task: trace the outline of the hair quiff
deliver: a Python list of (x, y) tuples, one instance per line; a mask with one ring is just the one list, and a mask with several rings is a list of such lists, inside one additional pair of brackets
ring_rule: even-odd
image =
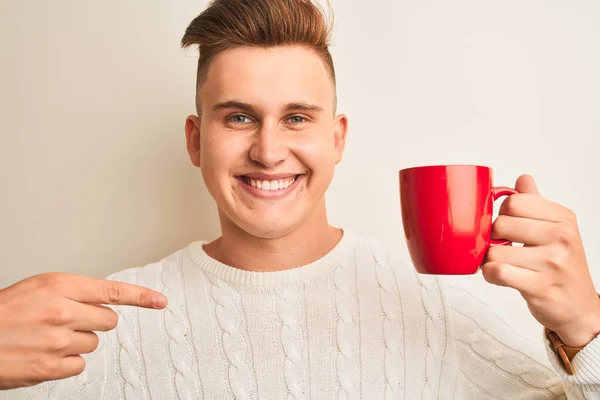
[(191, 22), (187, 28), (181, 42), (183, 48), (198, 44), (200, 54), (197, 73), (197, 89), (205, 79), (210, 62), (215, 55), (228, 49), (245, 46), (260, 47), (266, 48), (284, 45), (301, 45), (313, 50), (321, 57), (335, 86), (336, 79), (333, 61), (329, 48), (333, 24), (333, 14), (329, 12), (329, 20), (320, 5), (312, 0), (213, 0), (206, 9)]

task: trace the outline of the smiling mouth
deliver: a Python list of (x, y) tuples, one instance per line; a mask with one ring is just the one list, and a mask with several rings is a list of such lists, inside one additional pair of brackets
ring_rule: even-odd
[(301, 175), (296, 175), (284, 178), (271, 180), (266, 180), (253, 178), (246, 176), (240, 176), (239, 179), (247, 185), (254, 188), (267, 192), (272, 192), (281, 191), (286, 189), (290, 187)]

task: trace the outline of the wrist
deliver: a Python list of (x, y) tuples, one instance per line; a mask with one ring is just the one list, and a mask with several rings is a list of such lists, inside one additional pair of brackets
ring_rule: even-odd
[(573, 347), (584, 347), (593, 340), (600, 334), (600, 298), (597, 298), (597, 302), (595, 307), (593, 307), (594, 312), (588, 312), (585, 317), (585, 318), (578, 322), (562, 329), (557, 329), (555, 332), (566, 346)]
[(556, 332), (556, 333), (564, 344), (569, 347), (584, 347), (597, 337), (600, 332), (600, 330), (594, 333), (591, 331), (586, 333), (582, 332), (577, 332), (573, 334), (569, 334)]

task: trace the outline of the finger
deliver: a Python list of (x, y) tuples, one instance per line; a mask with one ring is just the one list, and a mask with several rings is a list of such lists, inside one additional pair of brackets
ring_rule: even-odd
[(485, 264), (493, 262), (500, 264), (509, 264), (516, 267), (528, 269), (536, 271), (543, 271), (544, 269), (543, 259), (540, 255), (540, 247), (526, 247), (512, 246), (492, 245), (487, 251), (485, 256), (484, 263)]
[(84, 370), (86, 364), (84, 359), (79, 355), (70, 355), (65, 357), (61, 358), (55, 371), (55, 375), (52, 380), (62, 379), (81, 374)]
[(74, 331), (70, 336), (70, 345), (65, 349), (64, 354), (66, 356), (85, 354), (91, 353), (97, 349), (99, 342), (99, 337), (93, 332), (84, 332)]
[(515, 190), (522, 193), (540, 194), (536, 183), (534, 179), (531, 175), (525, 174), (519, 177), (516, 182), (515, 186)]
[(536, 293), (536, 287), (537, 287), (542, 279), (543, 275), (541, 272), (535, 271), (528, 269), (522, 268), (509, 264), (494, 262), (488, 262), (482, 266), (482, 273), (487, 282), (500, 286), (510, 287), (515, 289), (524, 294)]
[(67, 297), (78, 302), (98, 304), (125, 305), (162, 309), (166, 306), (167, 300), (165, 296), (160, 293), (144, 287), (127, 283), (109, 280), (104, 280), (83, 276), (71, 274), (50, 274), (60, 288), (62, 293)]
[(569, 209), (561, 205), (544, 198), (537, 194), (525, 193), (519, 193), (507, 197), (502, 203), (499, 209), (499, 215), (506, 215), (525, 218), (556, 222), (573, 222), (575, 219), (574, 213)]
[(69, 321), (64, 321), (66, 326), (76, 331), (100, 331), (104, 332), (109, 331), (115, 328), (118, 322), (118, 316), (115, 311), (107, 307), (101, 305), (87, 304), (81, 303), (70, 300), (74, 317)]
[(560, 223), (527, 218), (509, 216), (507, 215), (501, 215), (497, 217), (492, 226), (491, 237), (495, 239), (501, 239), (529, 245), (543, 245), (555, 241), (556, 231), (561, 229)]

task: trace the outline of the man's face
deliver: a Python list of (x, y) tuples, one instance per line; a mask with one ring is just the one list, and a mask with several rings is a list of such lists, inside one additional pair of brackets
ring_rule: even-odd
[(191, 115), (186, 122), (188, 150), (193, 163), (201, 168), (206, 185), (218, 206), (222, 223), (237, 227), (254, 236), (268, 238), (283, 236), (303, 224), (325, 215), (324, 194), (332, 179), (335, 166), (341, 159), (346, 137), (347, 121), (344, 115), (334, 116), (335, 89), (324, 63), (314, 51), (297, 45), (266, 48), (241, 47), (219, 53), (211, 62), (200, 92), (201, 104), (201, 119)]

